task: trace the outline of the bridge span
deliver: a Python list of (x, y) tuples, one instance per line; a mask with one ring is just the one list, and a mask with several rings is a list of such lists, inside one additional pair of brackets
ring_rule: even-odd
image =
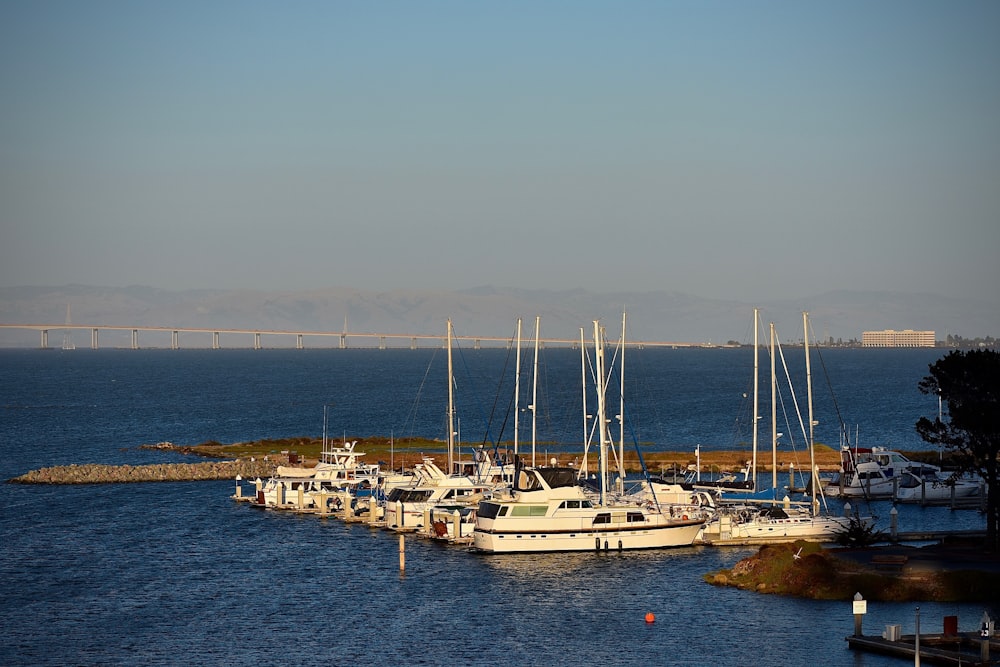
[[(263, 338), (293, 340), (295, 349), (304, 349), (306, 339), (333, 340), (339, 349), (347, 349), (351, 341), (358, 343), (357, 347), (385, 349), (389, 347), (414, 349), (432, 346), (445, 347), (447, 338), (446, 334), (419, 334), (331, 331), (276, 330), (262, 329), (142, 326), (64, 324), (0, 324), (0, 329), (37, 331), (40, 337), (40, 349), (50, 349), (49, 332), (63, 333), (63, 347), (65, 348), (71, 332), (90, 332), (90, 349), (99, 349), (101, 332), (130, 332), (130, 349), (140, 349), (140, 333), (155, 334), (165, 342), (165, 335), (169, 333), (169, 349), (181, 349), (181, 334), (186, 338), (210, 336), (210, 348), (221, 349), (223, 335), (246, 342), (230, 346), (237, 348), (263, 349)], [(473, 348), (488, 347), (512, 347), (515, 343), (510, 337), (452, 335), (454, 340), (473, 344)], [(628, 347), (719, 347), (704, 343), (649, 341), (626, 342)], [(562, 346), (579, 348), (579, 339), (541, 338), (539, 344), (545, 346)], [(151, 347), (167, 347), (166, 343)], [(526, 346), (534, 341), (523, 340)], [(206, 347), (206, 345), (192, 345), (189, 347)], [(288, 345), (273, 345), (284, 348)]]

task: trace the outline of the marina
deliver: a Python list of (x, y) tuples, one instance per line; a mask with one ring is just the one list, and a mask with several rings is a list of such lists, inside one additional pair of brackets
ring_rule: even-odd
[[(845, 641), (854, 623), (849, 602), (804, 600), (708, 586), (701, 577), (756, 552), (754, 546), (699, 546), (620, 552), (614, 549), (564, 553), (486, 554), (471, 552), (468, 545), (405, 532), (405, 569), (400, 568), (399, 537), (361, 516), (320, 515), (315, 510), (259, 511), (234, 501), (235, 479), (147, 484), (0, 485), (5, 511), (0, 514), (0, 533), (6, 545), (0, 568), (7, 589), (0, 612), (5, 634), (0, 659), (4, 664), (171, 664), (193, 650), (204, 664), (332, 661), (369, 639), (378, 624), (376, 659), (401, 664), (609, 664), (744, 665), (769, 655), (771, 664), (807, 664), (820, 654), (831, 667), (877, 667), (907, 664), (906, 659), (852, 650)], [(145, 443), (239, 442), (278, 436), (319, 435), (322, 405), (331, 403), (336, 443), (394, 430), (396, 435), (445, 433), (446, 381), (428, 382), (413, 426), (405, 419), (435, 351), (87, 350), (0, 352), (4, 408), (0, 429), (4, 480), (41, 467), (87, 463), (135, 466), (184, 462), (179, 451), (140, 448)], [(733, 449), (729, 417), (747, 385), (733, 370), (751, 367), (749, 350), (645, 350), (631, 355), (635, 385), (628, 394), (641, 402), (643, 450)], [(936, 356), (927, 350), (854, 351), (825, 356), (844, 410), (871, 439), (903, 452), (920, 447), (906, 431), (915, 416), (935, 412), (912, 387)], [(579, 351), (549, 350), (540, 356), (544, 376), (538, 398), (542, 451), (568, 456), (579, 448)], [(898, 532), (933, 539), (936, 531), (981, 531), (982, 515), (977, 511), (909, 504), (896, 506)], [(459, 388), (497, 377), (505, 362), (503, 350), (456, 354)], [(973, 632), (983, 612), (983, 604), (920, 602), (924, 628), (933, 633), (945, 616), (957, 616), (960, 631)], [(870, 603), (864, 633), (878, 635), (887, 624), (902, 624), (902, 634), (913, 634), (913, 603)], [(466, 393), (456, 392), (463, 458), (472, 458), (468, 443), (484, 440)], [(889, 531), (891, 501), (851, 501)], [(254, 478), (243, 477), (244, 497), (255, 497)], [(818, 401), (820, 427), (833, 420)], [(427, 517), (430, 524), (447, 524), (444, 513)], [(834, 501), (829, 511), (843, 514), (843, 501)], [(563, 394), (574, 408), (558, 409)]]

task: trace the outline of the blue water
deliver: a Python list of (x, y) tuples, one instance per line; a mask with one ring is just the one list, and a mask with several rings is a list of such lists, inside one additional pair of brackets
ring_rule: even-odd
[[(331, 520), (252, 510), (231, 500), (233, 481), (63, 487), (0, 485), (0, 582), (0, 665), (284, 664), (470, 664), (799, 665), (820, 661), (829, 665), (893, 665), (907, 662), (848, 651), (844, 637), (853, 631), (850, 603), (794, 600), (712, 587), (702, 582), (703, 573), (731, 565), (753, 550), (696, 548), (649, 553), (482, 556), (412, 538), (406, 541), (406, 573), (399, 573), (397, 536)], [(445, 438), (446, 360), (443, 350), (9, 350), (0, 352), (0, 477), (7, 479), (41, 466), (75, 463), (140, 463), (183, 460), (176, 454), (137, 449), (139, 445), (167, 440), (179, 444), (321, 434), (323, 405), (330, 404), (331, 432), (350, 437), (393, 434)], [(630, 350), (626, 372), (628, 432), (647, 449), (733, 448), (747, 441), (750, 350)], [(818, 441), (838, 443), (837, 410), (864, 443), (920, 450), (912, 423), (937, 411), (936, 401), (920, 394), (915, 385), (941, 353), (935, 350), (823, 350), (822, 363), (813, 358)], [(458, 350), (455, 355), (456, 396), (462, 443), (477, 442), (511, 434), (512, 359), (505, 350)], [(581, 441), (579, 351), (550, 349), (541, 354), (538, 388), (538, 436), (550, 449), (573, 450)], [(902, 506), (901, 529), (931, 526), (982, 528), (979, 512)], [(939, 632), (944, 615), (958, 615), (961, 629), (975, 628), (982, 606), (920, 603), (922, 629)], [(912, 633), (916, 604), (872, 604), (864, 625), (871, 634), (894, 622)], [(522, 359), (522, 406), (530, 402), (530, 362)], [(785, 352), (796, 378), (804, 377), (799, 349)], [(888, 505), (866, 507), (887, 526)]]

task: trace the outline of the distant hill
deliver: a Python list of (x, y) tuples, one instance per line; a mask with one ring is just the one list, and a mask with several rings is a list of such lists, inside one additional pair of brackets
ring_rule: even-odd
[[(952, 334), (968, 338), (1000, 335), (1000, 307), (988, 304), (928, 294), (834, 291), (792, 302), (763, 300), (757, 304), (709, 299), (675, 292), (597, 293), (581, 289), (562, 291), (485, 287), (450, 292), (411, 290), (383, 292), (347, 287), (288, 292), (210, 290), (173, 291), (149, 287), (107, 287), (72, 285), (57, 287), (0, 287), (0, 324), (64, 324), (69, 303), (73, 324), (324, 331), (349, 332), (444, 335), (446, 319), (452, 319), (457, 335), (512, 338), (517, 317), (522, 317), (524, 340), (532, 338), (535, 315), (541, 316), (542, 338), (578, 338), (581, 326), (589, 339), (593, 320), (601, 319), (616, 339), (623, 309), (628, 313), (629, 337), (634, 340), (715, 343), (752, 340), (752, 307), (761, 307), (764, 322), (775, 321), (781, 341), (801, 340), (801, 310), (809, 310), (814, 337), (822, 339), (859, 340), (864, 330), (893, 329), (934, 330), (939, 341)], [(38, 332), (0, 329), (0, 346), (30, 347), (39, 345)], [(101, 333), (101, 346), (128, 345), (115, 334)], [(80, 331), (74, 333), (76, 346), (89, 346), (89, 336)], [(50, 333), (49, 344), (58, 347), (63, 333), (56, 327)]]

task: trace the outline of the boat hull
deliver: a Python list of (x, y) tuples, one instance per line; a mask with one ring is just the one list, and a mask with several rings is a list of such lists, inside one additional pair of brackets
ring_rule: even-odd
[(578, 531), (544, 530), (537, 526), (530, 530), (507, 530), (501, 531), (476, 529), (473, 535), (473, 548), (478, 551), (492, 553), (510, 553), (633, 550), (672, 548), (691, 546), (703, 524), (699, 521), (679, 522), (669, 525), (636, 529), (582, 530)]

